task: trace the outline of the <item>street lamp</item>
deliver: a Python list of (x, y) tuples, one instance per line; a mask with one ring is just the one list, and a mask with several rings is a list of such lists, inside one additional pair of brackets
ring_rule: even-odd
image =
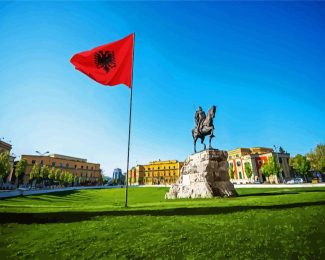
[(44, 153), (38, 152), (40, 151), (34, 151), (41, 156), (43, 156), (49, 153), (49, 151), (47, 151)]

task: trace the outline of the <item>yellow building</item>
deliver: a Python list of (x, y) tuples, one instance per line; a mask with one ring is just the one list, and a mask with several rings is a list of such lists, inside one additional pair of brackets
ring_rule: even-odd
[(153, 161), (146, 165), (138, 165), (132, 168), (129, 172), (128, 180), (130, 185), (165, 185), (174, 184), (180, 176), (180, 171), (184, 163), (176, 160), (170, 160), (162, 161)]
[(78, 176), (81, 178), (81, 182), (88, 182), (94, 184), (98, 184), (102, 183), (102, 179), (100, 167), (100, 164), (87, 162), (87, 159), (85, 159), (68, 156), (56, 154), (51, 154), (47, 156), (29, 155), (22, 155), (21, 158), (26, 159), (28, 164), (24, 178), (24, 184), (28, 183), (29, 179), (29, 174), (34, 164), (37, 164), (41, 166), (44, 165), (48, 166), (50, 168), (54, 167), (55, 168), (72, 173), (74, 176)]

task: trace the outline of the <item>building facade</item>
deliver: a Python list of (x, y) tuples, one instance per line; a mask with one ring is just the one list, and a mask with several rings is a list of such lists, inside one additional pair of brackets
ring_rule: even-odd
[[(272, 148), (256, 147), (251, 148), (239, 148), (232, 150), (228, 151), (228, 159), (229, 167), (233, 169), (234, 174), (234, 178), (231, 178), (233, 183), (241, 184), (250, 183), (257, 181), (263, 182), (267, 181), (275, 183), (283, 182), (284, 179), (290, 177), (290, 171), (289, 164), (290, 154), (285, 152), (274, 152)], [(266, 178), (260, 168), (268, 161), (270, 157), (273, 157), (280, 166), (280, 171), (277, 176), (271, 176), (268, 178)], [(250, 178), (246, 175), (250, 175), (246, 171), (249, 167), (252, 171), (252, 175)]]
[(29, 175), (34, 164), (38, 164), (40, 167), (44, 165), (49, 166), (47, 167), (52, 168), (60, 169), (61, 171), (65, 171), (70, 173), (76, 176), (80, 177), (80, 182), (88, 182), (94, 184), (102, 184), (102, 177), (101, 173), (100, 164), (87, 162), (87, 159), (85, 159), (74, 157), (57, 154), (51, 154), (46, 156), (32, 155), (22, 155), (21, 158), (26, 159), (28, 164), (24, 178), (24, 184), (27, 184), (29, 181)]
[(125, 177), (122, 173), (122, 170), (119, 168), (115, 168), (113, 172), (112, 183), (117, 184), (122, 184), (120, 185), (124, 184)]
[(133, 167), (129, 170), (128, 179), (130, 185), (168, 185), (176, 183), (180, 175), (180, 171), (184, 163), (176, 160), (170, 160), (162, 161), (153, 161), (146, 165), (138, 165)]

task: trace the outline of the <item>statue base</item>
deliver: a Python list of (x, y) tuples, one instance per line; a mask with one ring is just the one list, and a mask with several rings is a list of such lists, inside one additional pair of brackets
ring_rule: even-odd
[(227, 152), (215, 149), (209, 149), (191, 155), (185, 160), (184, 165), (181, 170), (181, 175), (177, 182), (170, 189), (165, 196), (166, 199), (188, 198), (201, 198), (224, 197), (233, 197), (238, 196), (233, 184), (230, 181), (228, 173), (229, 166), (227, 160), (228, 155)]

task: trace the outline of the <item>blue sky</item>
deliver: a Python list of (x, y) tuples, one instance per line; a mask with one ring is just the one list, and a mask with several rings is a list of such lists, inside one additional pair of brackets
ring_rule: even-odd
[(119, 167), (126, 170), (129, 90), (126, 86), (103, 87), (76, 70), (69, 62), (73, 54), (122, 38), (132, 32), (136, 32), (135, 47), (133, 117), (131, 145), (131, 165), (161, 159), (173, 159), (184, 160), (193, 150), (191, 131), (194, 125), (194, 110), (199, 104), (207, 111), (213, 104), (218, 106), (215, 122), (214, 148), (229, 150), (238, 147), (245, 147), (281, 145), (293, 155), (310, 151), (316, 144), (325, 141), (325, 14), (325, 2), (152, 2), (131, 3), (121, 2), (29, 2), (0, 2), (0, 79), (1, 112), (0, 117), (0, 136), (11, 141), (15, 155), (32, 154), (37, 150), (86, 158), (92, 162), (99, 162), (107, 175), (111, 175), (113, 169)]

